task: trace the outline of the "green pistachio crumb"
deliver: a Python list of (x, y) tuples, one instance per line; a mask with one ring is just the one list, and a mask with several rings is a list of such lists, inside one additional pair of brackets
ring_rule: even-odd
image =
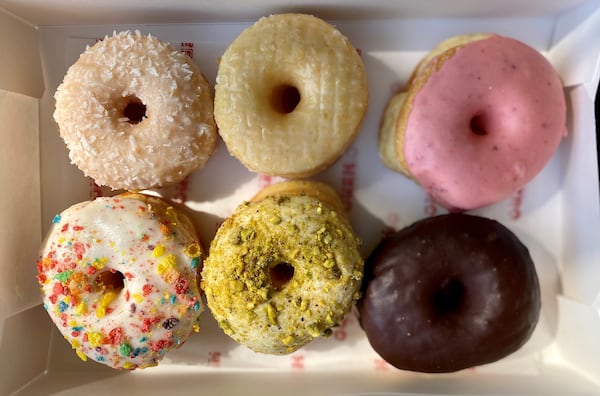
[(295, 224), (289, 223), (287, 226), (287, 230), (289, 233), (293, 233), (297, 232), (298, 228), (297, 227)]
[(256, 235), (255, 231), (253, 229), (245, 228), (246, 229), (242, 229), (240, 233), (241, 239), (244, 241), (249, 241), (253, 239)]
[(328, 312), (325, 318), (326, 323), (329, 325), (333, 325), (333, 320), (331, 312)]
[(335, 261), (331, 259), (327, 259), (323, 262), (323, 266), (328, 269), (331, 268), (335, 265)]
[(262, 288), (258, 290), (258, 296), (260, 297), (261, 301), (265, 301), (267, 299), (268, 295), (268, 289), (266, 288)]
[(302, 300), (302, 302), (300, 304), (300, 310), (303, 312), (307, 310), (308, 306), (308, 301), (306, 300)]
[(247, 322), (251, 322), (255, 320), (257, 316), (255, 312), (251, 310), (247, 310), (245, 314)]
[(316, 325), (311, 325), (306, 327), (307, 330), (312, 337), (315, 338), (319, 337), (321, 334), (320, 330), (319, 329)]
[(241, 281), (233, 279), (229, 281), (229, 286), (231, 290), (235, 292), (239, 292), (243, 290), (244, 289), (244, 285)]
[(266, 307), (267, 307), (267, 316), (270, 324), (275, 325), (277, 324), (277, 312), (274, 306), (273, 305), (269, 303)]

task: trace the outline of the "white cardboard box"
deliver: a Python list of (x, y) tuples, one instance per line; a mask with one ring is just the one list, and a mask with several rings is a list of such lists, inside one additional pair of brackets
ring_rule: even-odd
[[(193, 394), (365, 394), (600, 395), (600, 204), (593, 103), (600, 74), (600, 0), (502, 1), (436, 0), (406, 1), (277, 1), (135, 1), (0, 0), (0, 183), (3, 187), (0, 204), (0, 395), (92, 395), (110, 392), (137, 395)], [(94, 362), (81, 362), (53, 326), (43, 308), (35, 276), (38, 247), (53, 215), (74, 203), (110, 191), (96, 188), (70, 163), (52, 118), (54, 91), (85, 45), (115, 30), (138, 29), (193, 52), (193, 57), (213, 85), (219, 56), (242, 29), (261, 16), (286, 11), (313, 13), (335, 24), (360, 49), (367, 69), (371, 97), (367, 116), (356, 142), (335, 165), (316, 177), (336, 187), (351, 210), (351, 221), (364, 242), (363, 253), (367, 255), (387, 228), (399, 228), (442, 209), (428, 200), (414, 183), (384, 168), (377, 157), (376, 134), (383, 107), (394, 88), (405, 81), (419, 58), (441, 40), (454, 34), (489, 31), (518, 38), (544, 53), (561, 74), (569, 104), (568, 135), (547, 167), (519, 194), (475, 213), (498, 219), (514, 231), (530, 248), (542, 285), (543, 312), (534, 336), (520, 351), (496, 363), (452, 374), (430, 375), (399, 371), (382, 362), (370, 348), (352, 313), (331, 338), (318, 341), (287, 357), (256, 355), (223, 336), (206, 310), (198, 333), (155, 368), (128, 373), (114, 371)], [(275, 181), (246, 171), (221, 143), (205, 168), (193, 174), (186, 183), (158, 192), (186, 203), (207, 247), (220, 221), (265, 184)]]

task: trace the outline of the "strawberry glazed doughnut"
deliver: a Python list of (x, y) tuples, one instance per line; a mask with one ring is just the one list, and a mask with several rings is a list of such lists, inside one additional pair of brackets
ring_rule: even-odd
[(393, 97), (386, 108), (380, 132), (379, 150), (384, 164), (413, 178), (438, 202), (449, 209), (467, 210), (489, 205), (505, 198), (521, 188), (539, 173), (555, 152), (562, 138), (566, 133), (566, 102), (560, 79), (550, 63), (537, 51), (514, 39), (488, 34), (456, 36), (441, 43), (420, 62), (404, 91)]
[(331, 329), (339, 324), (358, 298), (363, 271), (363, 261), (358, 250), (359, 242), (343, 213), (336, 210), (344, 206), (333, 189), (322, 183), (293, 181), (269, 186), (250, 202), (240, 205), (232, 216), (223, 223), (211, 245), (202, 275), (202, 287), (206, 295), (208, 307), (224, 332), (240, 343), (257, 352), (272, 354), (286, 354), (294, 351), (318, 337), (331, 334)]
[(114, 368), (133, 369), (156, 365), (166, 352), (183, 344), (193, 330), (197, 330), (197, 323), (202, 307), (198, 285), (198, 274), (203, 254), (192, 225), (185, 215), (159, 198), (139, 194), (127, 193), (110, 198), (104, 197), (74, 205), (53, 218), (52, 226), (42, 246), (38, 266), (38, 278), (42, 291), (44, 307), (62, 334), (85, 362), (88, 358)]
[(316, 17), (302, 14), (280, 14), (263, 18), (242, 32), (229, 46), (220, 60), (215, 91), (215, 117), (220, 133), (230, 153), (243, 163), (250, 170), (264, 174), (291, 177), (306, 177), (321, 171), (338, 159), (353, 141), (359, 131), (368, 103), (368, 89), (365, 69), (360, 56), (349, 40), (331, 25)]
[(177, 183), (194, 170), (203, 166), (215, 149), (217, 133), (213, 117), (213, 100), (207, 81), (190, 58), (170, 45), (150, 36), (143, 36), (139, 33), (121, 32), (105, 39), (88, 48), (69, 69), (55, 94), (56, 106), (54, 114), (60, 133), (68, 148), (71, 161), (98, 184), (110, 186), (114, 189), (139, 190)]

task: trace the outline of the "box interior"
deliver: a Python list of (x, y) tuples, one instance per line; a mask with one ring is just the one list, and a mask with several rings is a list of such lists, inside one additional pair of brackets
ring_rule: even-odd
[[(230, 1), (218, 2), (184, 0), (161, 4), (141, 1), (80, 1), (0, 0), (0, 156), (3, 160), (0, 178), (7, 192), (0, 197), (0, 284), (0, 394), (98, 394), (112, 388), (138, 395), (162, 394), (166, 391), (239, 394), (256, 388), (270, 394), (374, 394), (382, 391), (397, 394), (600, 394), (600, 293), (600, 243), (600, 206), (594, 113), (594, 104), (600, 69), (600, 2), (577, 0), (483, 2), (461, 1), (386, 1), (306, 2)], [(424, 375), (398, 371), (382, 364), (369, 370), (375, 358), (354, 320), (346, 330), (356, 346), (341, 349), (328, 340), (303, 354), (316, 364), (299, 367), (298, 356), (285, 359), (256, 356), (227, 343), (206, 311), (207, 338), (197, 337), (156, 368), (130, 373), (117, 372), (91, 362), (82, 363), (58, 333), (41, 306), (35, 266), (38, 248), (52, 216), (74, 203), (91, 198), (95, 187), (71, 163), (52, 119), (54, 92), (66, 71), (87, 44), (115, 30), (137, 29), (173, 43), (194, 42), (194, 59), (214, 86), (218, 57), (241, 30), (262, 15), (291, 11), (312, 13), (333, 23), (361, 50), (368, 74), (371, 99), (362, 132), (348, 152), (333, 167), (317, 177), (341, 189), (349, 169), (354, 169), (351, 221), (365, 229), (397, 228), (425, 216), (422, 191), (381, 167), (373, 143), (382, 110), (394, 86), (405, 81), (416, 63), (434, 44), (451, 35), (479, 31), (491, 31), (521, 39), (547, 56), (562, 77), (569, 106), (569, 134), (548, 166), (526, 189), (526, 194), (475, 212), (501, 220), (527, 244), (535, 258), (543, 288), (544, 313), (535, 337), (516, 355), (497, 364), (447, 375)], [(191, 179), (189, 207), (204, 230), (203, 241), (206, 246), (220, 221), (243, 199), (250, 197), (265, 180), (242, 169), (221, 144), (215, 157)], [(379, 232), (364, 232), (364, 255), (379, 241)], [(211, 344), (229, 350), (217, 368)], [(233, 176), (221, 182), (211, 179), (221, 171)], [(215, 190), (208, 196), (199, 190), (208, 181)], [(159, 193), (174, 196), (176, 191), (166, 189)], [(388, 200), (395, 193), (400, 199)]]

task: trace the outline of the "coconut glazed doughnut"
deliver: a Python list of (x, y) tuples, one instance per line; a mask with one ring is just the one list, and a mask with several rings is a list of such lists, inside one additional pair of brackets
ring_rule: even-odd
[[(270, 186), (254, 200), (240, 205), (232, 216), (223, 223), (212, 242), (202, 275), (202, 287), (206, 295), (208, 307), (224, 332), (240, 343), (258, 352), (273, 354), (286, 354), (294, 351), (316, 338), (331, 333), (331, 329), (341, 321), (358, 297), (363, 271), (363, 261), (359, 252), (359, 242), (344, 217), (333, 208), (342, 206), (341, 201), (331, 207), (327, 202), (340, 200), (331, 187), (321, 183), (296, 181)], [(328, 196), (326, 202), (314, 196)]]
[(215, 91), (215, 117), (220, 133), (230, 153), (251, 170), (259, 173), (289, 177), (306, 177), (321, 171), (336, 160), (349, 146), (358, 132), (368, 105), (368, 89), (365, 69), (359, 54), (344, 35), (323, 20), (305, 14), (280, 14), (263, 18), (242, 32), (229, 46), (220, 60)]
[(69, 69), (55, 94), (56, 106), (54, 118), (59, 127), (60, 133), (68, 148), (71, 161), (98, 184), (110, 186), (114, 189), (140, 190), (179, 182), (192, 171), (204, 165), (215, 148), (217, 132), (213, 117), (213, 100), (207, 81), (189, 57), (153, 36), (144, 36), (139, 33), (121, 32), (105, 39), (88, 48)]
[(513, 233), (496, 221), (485, 218), (461, 214), (449, 214), (422, 220), (385, 238), (367, 260), (365, 267), (364, 293), (357, 305), (360, 315), (360, 322), (373, 348), (384, 359), (399, 369), (423, 372), (451, 372), (496, 361), (519, 349), (530, 337), (538, 321), (540, 310), (540, 290), (536, 271), (528, 250)]
[(51, 228), (42, 246), (38, 265), (38, 278), (42, 291), (44, 307), (60, 331), (84, 361), (88, 358), (114, 368), (134, 369), (156, 365), (166, 352), (183, 344), (195, 328), (202, 308), (198, 285), (198, 274), (203, 254), (192, 225), (185, 215), (159, 198), (138, 194), (126, 193), (111, 198), (104, 197), (74, 205), (54, 217)]
[(413, 178), (438, 202), (449, 209), (475, 209), (502, 200), (521, 188), (540, 172), (556, 150), (562, 137), (566, 135), (566, 103), (560, 79), (550, 63), (537, 51), (514, 39), (488, 34), (457, 36), (441, 43), (421, 61), (409, 81), (405, 90), (392, 98), (387, 106), (380, 131), (379, 149), (384, 164)]

